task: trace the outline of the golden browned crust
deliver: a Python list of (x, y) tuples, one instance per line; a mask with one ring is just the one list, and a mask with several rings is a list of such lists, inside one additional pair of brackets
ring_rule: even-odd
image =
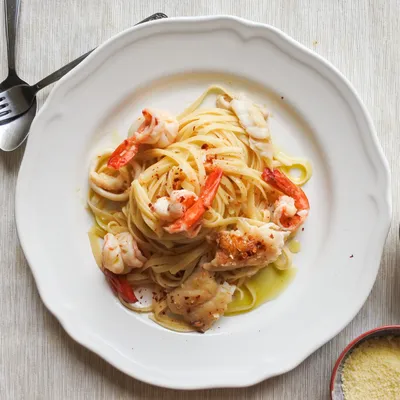
[[(211, 262), (204, 265), (204, 268), (211, 271), (225, 271), (243, 267), (256, 266), (265, 263), (271, 262), (271, 258), (275, 250), (270, 249), (261, 238), (247, 233), (239, 235), (228, 231), (217, 232), (215, 239), (217, 247), (215, 258)], [(273, 239), (273, 233), (271, 233), (271, 239)]]

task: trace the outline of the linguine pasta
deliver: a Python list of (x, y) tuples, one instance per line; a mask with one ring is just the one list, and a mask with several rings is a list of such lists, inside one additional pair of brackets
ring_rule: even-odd
[[(130, 233), (141, 255), (138, 262), (139, 267), (124, 267), (123, 273), (117, 276), (136, 291), (140, 288), (149, 288), (153, 293), (152, 304), (145, 307), (138, 301), (128, 303), (116, 286), (112, 286), (123, 305), (137, 312), (150, 312), (153, 320), (167, 328), (179, 331), (206, 330), (190, 317), (191, 310), (180, 315), (172, 312), (171, 293), (179, 294), (179, 290), (189, 290), (190, 279), (202, 264), (208, 277), (219, 284), (218, 289), (239, 304), (237, 308), (227, 308), (230, 313), (250, 311), (257, 303), (257, 294), (252, 285), (248, 286), (260, 270), (270, 268), (283, 271), (292, 268), (292, 255), (287, 244), (298, 228), (290, 225), (295, 218), (302, 215), (298, 207), (294, 215), (286, 215), (290, 206), (283, 202), (291, 200), (291, 193), (284, 193), (268, 181), (263, 174), (265, 168), (283, 173), (278, 176), (294, 185), (302, 185), (310, 179), (312, 173), (310, 164), (306, 159), (290, 157), (274, 147), (270, 137), (257, 138), (259, 132), (254, 130), (238, 108), (250, 103), (218, 86), (211, 86), (189, 107), (177, 119), (179, 126), (176, 136), (171, 143), (159, 147), (146, 141), (141, 143), (134, 156), (127, 164), (117, 169), (111, 168), (109, 163), (114, 150), (106, 150), (96, 157), (91, 167), (90, 188), (88, 204), (96, 221), (89, 235), (96, 262), (102, 270), (106, 269), (100, 241), (108, 234), (116, 236), (123, 233)], [(163, 219), (157, 209), (159, 199), (171, 199), (172, 193), (191, 193), (200, 199), (208, 178), (215, 171), (223, 171), (211, 207), (206, 207), (195, 229), (169, 232), (167, 226), (173, 226), (174, 221)], [(281, 247), (269, 258), (261, 258), (258, 264), (238, 261), (234, 268), (212, 260), (219, 251), (242, 260), (246, 251), (229, 254), (222, 247), (222, 236), (215, 236), (224, 231), (232, 241), (246, 238), (246, 244), (259, 233), (268, 231), (270, 237), (275, 231), (282, 239)], [(268, 116), (261, 106), (253, 104), (255, 123), (261, 114), (267, 125)], [(219, 95), (215, 107), (201, 107), (204, 99), (215, 94)], [(246, 306), (239, 303), (244, 291), (253, 298)], [(260, 240), (256, 244), (265, 250), (267, 244)], [(137, 123), (129, 132), (137, 132)], [(292, 176), (293, 168), (301, 172)], [(256, 251), (249, 258), (257, 256)]]

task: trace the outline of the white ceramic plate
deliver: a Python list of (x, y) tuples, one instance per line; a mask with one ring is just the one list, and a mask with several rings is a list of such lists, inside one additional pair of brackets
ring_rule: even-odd
[[(356, 93), (343, 76), (325, 61), (281, 32), (271, 27), (229, 17), (172, 19), (148, 24), (123, 32), (103, 45), (55, 87), (33, 125), (18, 180), (16, 204), (17, 224), (21, 243), (36, 280), (43, 301), (74, 339), (95, 352), (121, 370), (143, 381), (161, 386), (184, 389), (245, 386), (293, 369), (310, 354), (333, 337), (349, 323), (364, 303), (375, 281), (391, 215), (388, 165), (379, 146), (371, 120)], [(300, 270), (295, 280), (279, 298), (246, 315), (225, 318), (213, 329), (205, 334), (181, 334), (165, 330), (143, 316), (128, 311), (116, 300), (94, 262), (87, 236), (92, 220), (85, 207), (88, 168), (91, 157), (104, 146), (116, 144), (143, 106), (155, 106), (178, 112), (191, 102), (211, 83), (224, 84), (231, 89), (251, 93), (252, 98), (267, 104), (272, 113), (272, 133), (274, 140), (290, 154), (307, 156), (313, 163), (315, 173), (305, 189), (311, 204), (311, 214), (300, 236), (303, 250), (294, 261)]]

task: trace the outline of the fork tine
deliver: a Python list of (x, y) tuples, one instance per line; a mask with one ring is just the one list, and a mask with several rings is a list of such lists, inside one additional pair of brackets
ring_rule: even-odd
[(10, 108), (11, 107), (10, 103), (10, 99), (7, 97), (5, 96), (1, 97), (0, 95), (0, 110), (6, 107)]
[(28, 96), (31, 94), (28, 89), (30, 88), (26, 85), (17, 85), (3, 92), (0, 92), (0, 124), (7, 121), (12, 118), (16, 117), (22, 114), (30, 108), (32, 98)]
[(0, 123), (8, 119), (13, 117), (13, 110), (11, 98), (5, 94), (0, 93)]
[(0, 112), (0, 118), (5, 116), (11, 113), (11, 110), (7, 110), (7, 111)]

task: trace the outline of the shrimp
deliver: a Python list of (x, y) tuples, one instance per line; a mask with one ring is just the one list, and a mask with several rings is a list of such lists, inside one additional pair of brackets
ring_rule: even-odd
[[(224, 109), (229, 111), (233, 111), (233, 109), (231, 103), (233, 99), (234, 98), (225, 93), (221, 95), (217, 96), (216, 102), (216, 106), (219, 108)], [(267, 120), (269, 116), (269, 114), (265, 107), (261, 105), (256, 103), (252, 103), (254, 107), (255, 107), (260, 111), (263, 116), (265, 120)], [(239, 100), (244, 100), (245, 96), (243, 94), (238, 96), (235, 98)]]
[(280, 256), (289, 232), (284, 232), (276, 225), (272, 223), (267, 223), (259, 227), (253, 226), (245, 222), (241, 222), (244, 229), (218, 232), (215, 236), (217, 247), (216, 253), (214, 259), (210, 262), (203, 265), (204, 269), (211, 271), (228, 271), (243, 267), (264, 266), (275, 261)]
[(171, 234), (175, 233), (184, 232), (190, 237), (195, 237), (198, 233), (201, 227), (201, 219), (204, 214), (211, 206), (219, 187), (223, 172), (221, 168), (215, 168), (208, 176), (198, 198), (193, 205), (188, 208), (182, 216), (171, 225), (163, 228)]
[(159, 148), (164, 148), (166, 147), (174, 142), (178, 133), (179, 124), (176, 118), (167, 113), (168, 112), (152, 109), (143, 109), (142, 114), (143, 114), (144, 120), (137, 130), (133, 134), (132, 136), (122, 142), (116, 149), (110, 157), (108, 163), (108, 167), (118, 169), (127, 164), (137, 154), (140, 144), (149, 144)]
[(219, 284), (214, 277), (214, 273), (204, 270), (200, 262), (188, 279), (183, 283), (181, 287), (175, 289), (167, 295), (167, 303), (171, 312), (182, 316), (188, 323), (199, 331), (204, 332), (210, 328), (213, 323), (217, 320), (225, 313), (227, 306), (232, 300), (232, 295), (235, 290), (235, 286), (232, 286), (227, 283)]
[(102, 270), (113, 292), (128, 303), (134, 303), (138, 301), (134, 293), (132, 288), (124, 275), (130, 272), (134, 268), (140, 268), (147, 260), (142, 254), (138, 247), (136, 242), (131, 234), (127, 232), (123, 232), (114, 236), (112, 233), (105, 234), (102, 255)]
[(268, 165), (272, 164), (273, 152), (273, 147), (269, 127), (265, 118), (265, 114), (260, 107), (254, 104), (244, 96), (241, 96), (232, 100), (230, 104), (233, 111), (238, 118), (240, 123), (249, 136), (249, 145), (262, 159), (266, 161)]
[(275, 209), (273, 213), (272, 220), (283, 229), (289, 231), (294, 232), (303, 224), (309, 213), (310, 205), (307, 197), (301, 188), (297, 186), (291, 181), (281, 172), (277, 169), (273, 170), (266, 168), (262, 175), (263, 179), (271, 186), (284, 194), (285, 195), (280, 196), (275, 205)]
[(90, 180), (97, 186), (107, 191), (114, 193), (121, 193), (125, 191), (129, 186), (130, 182), (130, 178), (129, 173), (122, 168), (116, 176), (109, 174), (105, 172), (99, 172), (94, 171), (94, 170), (90, 172)]
[(136, 242), (132, 235), (128, 232), (123, 232), (116, 235), (109, 233), (105, 234), (102, 255), (102, 267), (116, 274), (125, 274), (130, 272), (134, 268), (141, 268), (147, 260), (142, 254), (138, 247)]
[(194, 204), (194, 202), (198, 200), (198, 196), (194, 192), (183, 189), (178, 190), (174, 190), (171, 192), (169, 197), (165, 196), (158, 199), (154, 204), (154, 210), (160, 219), (164, 221), (174, 221), (182, 216), (186, 210)]
[(253, 151), (255, 151), (265, 161), (268, 166), (272, 165), (273, 149), (269, 127), (267, 122), (268, 114), (263, 106), (253, 103), (243, 95), (232, 98), (226, 94), (217, 97), (216, 103), (217, 107), (231, 111), (238, 117), (240, 124), (249, 136), (249, 144)]

